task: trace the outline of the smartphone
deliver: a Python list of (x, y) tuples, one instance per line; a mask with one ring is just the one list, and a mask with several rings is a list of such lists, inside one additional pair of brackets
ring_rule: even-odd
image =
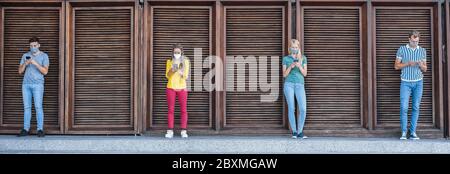
[(294, 62), (299, 62), (299, 60), (298, 59), (294, 59)]
[(172, 63), (172, 69), (176, 71), (177, 70), (179, 69), (179, 64), (174, 63), (173, 65)]
[(30, 56), (26, 56), (26, 60), (29, 60), (31, 57)]

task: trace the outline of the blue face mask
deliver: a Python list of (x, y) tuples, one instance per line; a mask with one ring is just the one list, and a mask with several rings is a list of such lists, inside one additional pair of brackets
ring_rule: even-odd
[(289, 48), (289, 50), (291, 53), (292, 54), (298, 54), (299, 52), (299, 50), (297, 49)]
[(35, 53), (39, 51), (39, 49), (37, 48), (30, 48), (30, 51), (33, 53)]

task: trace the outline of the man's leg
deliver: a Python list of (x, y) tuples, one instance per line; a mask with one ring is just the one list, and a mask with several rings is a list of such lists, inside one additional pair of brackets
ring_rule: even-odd
[(401, 129), (402, 133), (407, 132), (407, 126), (408, 120), (407, 118), (408, 112), (409, 99), (411, 92), (410, 84), (411, 83), (402, 81), (401, 83), (400, 90), (400, 119)]
[(32, 98), (32, 92), (29, 85), (27, 84), (23, 84), (22, 87), (22, 92), (24, 108), (24, 125), (23, 129), (29, 131), (30, 127), (31, 116)]
[(419, 117), (420, 109), (420, 105), (422, 97), (423, 91), (423, 80), (416, 82), (416, 84), (412, 91), (412, 106), (411, 123), (410, 132), (413, 133), (417, 132), (416, 131), (417, 122)]
[(33, 85), (33, 95), (37, 120), (37, 130), (44, 130), (44, 119), (43, 104), (44, 88), (44, 84), (37, 84)]

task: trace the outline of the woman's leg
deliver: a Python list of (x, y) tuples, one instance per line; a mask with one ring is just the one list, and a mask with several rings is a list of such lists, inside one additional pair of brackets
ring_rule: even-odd
[(285, 82), (284, 87), (284, 93), (285, 97), (288, 107), (288, 117), (290, 126), (293, 133), (297, 133), (297, 130), (295, 116), (294, 111), (295, 113), (295, 108), (294, 89), (294, 84), (289, 82)]
[(168, 107), (168, 129), (173, 129), (174, 127), (174, 111), (176, 95), (176, 92), (172, 89), (167, 88), (166, 90), (166, 94)]
[(187, 90), (182, 90), (177, 92), (180, 106), (181, 114), (181, 129), (187, 129), (188, 118), (187, 105), (187, 100), (188, 94)]
[(304, 84), (297, 84), (295, 90), (295, 94), (297, 101), (299, 110), (298, 119), (298, 133), (302, 133), (306, 118), (306, 96)]

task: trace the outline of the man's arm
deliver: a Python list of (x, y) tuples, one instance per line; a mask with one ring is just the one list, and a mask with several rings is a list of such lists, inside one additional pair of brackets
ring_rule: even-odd
[(399, 70), (405, 67), (409, 66), (413, 66), (417, 63), (416, 62), (410, 61), (409, 62), (404, 64), (402, 62), (401, 64), (401, 59), (396, 59), (395, 64), (394, 66), (395, 70)]
[(31, 64), (35, 65), (38, 70), (39, 70), (41, 74), (46, 75), (48, 72), (48, 66), (42, 66), (35, 61), (36, 60), (31, 60)]
[(18, 72), (21, 76), (23, 74), (26, 68), (26, 67), (30, 62), (30, 61), (25, 59), (25, 55), (23, 55), (21, 59), (19, 65)]
[(25, 69), (28, 64), (26, 63), (21, 64), (19, 66), (18, 73), (21, 75), (24, 73)]
[(420, 68), (422, 72), (426, 72), (427, 71), (427, 67), (426, 60), (427, 54), (425, 49), (421, 49), (423, 50), (422, 55), (423, 53), (421, 61), (417, 64), (419, 64), (419, 68)]
[(427, 70), (426, 59), (419, 62), (419, 68), (420, 68), (422, 72), (426, 72)]

